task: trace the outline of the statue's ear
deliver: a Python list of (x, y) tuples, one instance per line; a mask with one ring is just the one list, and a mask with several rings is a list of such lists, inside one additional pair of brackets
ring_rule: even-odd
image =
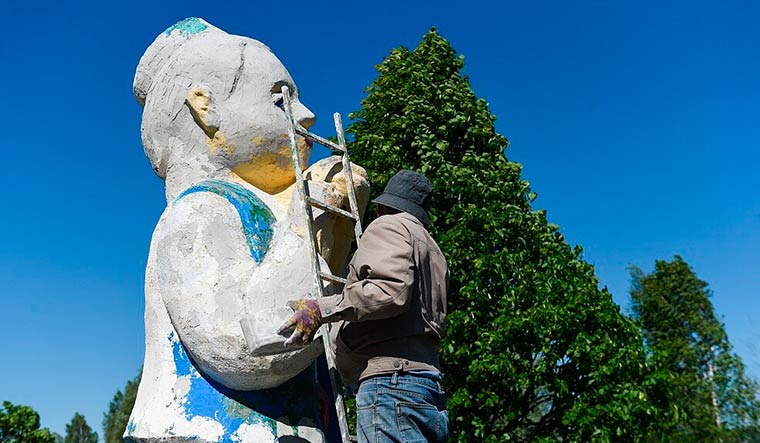
[(207, 137), (213, 139), (215, 134), (219, 128), (219, 117), (214, 102), (213, 96), (209, 88), (201, 85), (194, 85), (189, 91), (185, 103), (189, 109), (194, 120), (205, 133)]

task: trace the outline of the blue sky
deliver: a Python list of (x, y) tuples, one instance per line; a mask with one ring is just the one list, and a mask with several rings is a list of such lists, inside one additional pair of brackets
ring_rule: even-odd
[(760, 4), (752, 1), (612, 2), (420, 2), (395, 0), (382, 2), (150, 2), (15, 2), (5, 7), (0, 46), (3, 128), (0, 146), (5, 155), (0, 170), (0, 399), (33, 406), (41, 415), (42, 424), (61, 434), (75, 412), (81, 412), (100, 434), (102, 416), (113, 394), (138, 372), (143, 356), (143, 276), (151, 233), (164, 206), (163, 183), (153, 173), (140, 145), (141, 110), (132, 95), (132, 78), (139, 58), (157, 34), (184, 17), (200, 16), (226, 31), (259, 39), (271, 47), (297, 81), (303, 102), (317, 115), (316, 133), (332, 134), (331, 112), (347, 113), (357, 109), (365, 87), (375, 78), (374, 66), (396, 45), (414, 46), (432, 25), (462, 54), (475, 92), (489, 102), (498, 130), (510, 139), (509, 158), (524, 165), (524, 174), (539, 197), (534, 206), (544, 208), (572, 244), (581, 244), (601, 281), (624, 308), (628, 303), (628, 264), (635, 264), (650, 272), (655, 260), (682, 255), (714, 292), (713, 301), (735, 347), (755, 378), (760, 376), (760, 175), (755, 172), (760, 158)]

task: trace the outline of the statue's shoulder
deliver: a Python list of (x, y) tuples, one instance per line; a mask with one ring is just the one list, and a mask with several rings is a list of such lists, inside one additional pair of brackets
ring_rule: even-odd
[(183, 200), (187, 197), (194, 194), (207, 194), (216, 195), (226, 200), (236, 208), (243, 218), (248, 219), (247, 214), (249, 214), (254, 218), (265, 220), (274, 220), (274, 216), (268, 205), (249, 189), (239, 184), (225, 180), (213, 179), (209, 179), (195, 184), (188, 188), (177, 196), (171, 204), (172, 206)]
[(250, 190), (239, 184), (224, 180), (203, 180), (191, 186), (177, 196), (168, 206), (162, 218), (162, 222), (186, 232), (188, 224), (205, 225), (214, 229), (219, 228), (216, 216), (221, 215), (223, 223), (229, 223), (226, 227), (238, 230), (241, 226), (252, 256), (256, 262), (261, 262), (273, 238), (276, 219), (268, 205)]

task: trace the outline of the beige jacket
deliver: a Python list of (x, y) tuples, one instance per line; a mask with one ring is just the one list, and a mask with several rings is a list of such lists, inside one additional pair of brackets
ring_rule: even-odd
[(449, 276), (447, 264), (441, 250), (420, 221), (408, 213), (381, 216), (371, 223), (363, 235), (349, 267), (347, 281), (342, 294), (320, 298), (319, 305), (325, 322), (339, 322), (333, 326), (331, 334), (336, 352), (336, 364), (344, 383), (349, 384), (374, 375), (415, 370), (435, 371), (440, 369), (438, 346), (444, 327)]

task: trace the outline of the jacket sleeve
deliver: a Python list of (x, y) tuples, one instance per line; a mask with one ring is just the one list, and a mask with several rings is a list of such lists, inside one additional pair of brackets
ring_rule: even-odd
[(412, 238), (406, 227), (390, 215), (376, 219), (367, 229), (361, 239), (357, 250), (350, 264), (347, 282), (341, 294), (324, 297), (318, 301), (324, 322), (341, 320), (356, 321), (374, 320), (393, 317), (401, 314), (409, 308), (415, 275)]

